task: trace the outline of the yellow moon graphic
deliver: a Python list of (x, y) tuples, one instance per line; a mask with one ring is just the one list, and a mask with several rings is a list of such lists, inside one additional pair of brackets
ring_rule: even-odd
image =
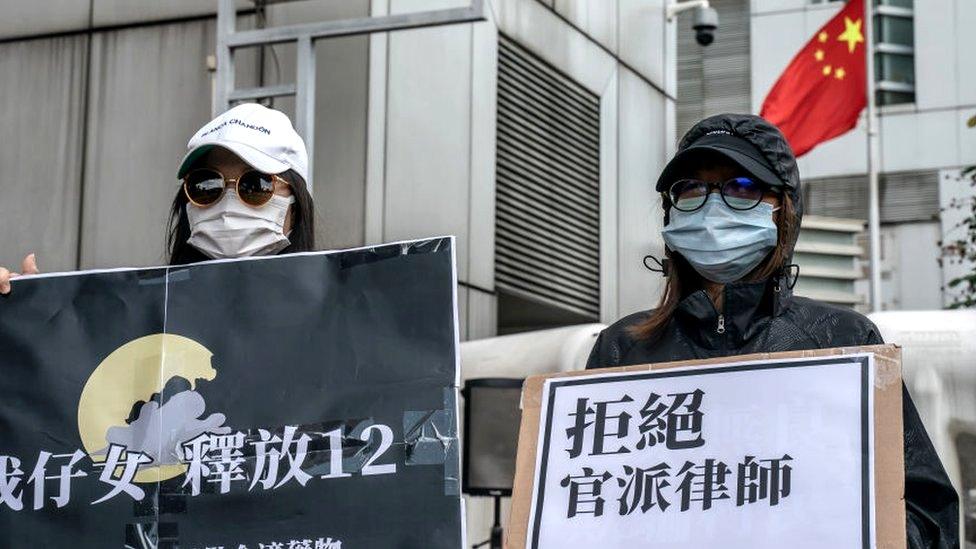
[[(149, 402), (154, 393), (161, 393), (167, 382), (174, 377), (186, 378), (195, 390), (197, 380), (213, 381), (217, 373), (211, 364), (212, 353), (202, 345), (188, 338), (171, 334), (155, 334), (133, 340), (116, 349), (101, 362), (84, 386), (78, 406), (78, 429), (86, 452), (97, 462), (104, 461), (105, 455), (92, 455), (108, 447), (106, 435), (110, 427), (124, 426), (134, 404), (139, 401)], [(163, 481), (184, 473), (187, 466), (180, 464), (143, 468), (134, 478), (135, 482), (146, 483)]]

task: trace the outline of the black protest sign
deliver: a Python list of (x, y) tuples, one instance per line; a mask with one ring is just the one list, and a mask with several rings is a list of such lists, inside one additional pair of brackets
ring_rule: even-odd
[(457, 366), (453, 239), (445, 238), (353, 250), (175, 267), (66, 274), (18, 280), (0, 309), (0, 547), (134, 547), (225, 548), (458, 547), (462, 537), (456, 414)]

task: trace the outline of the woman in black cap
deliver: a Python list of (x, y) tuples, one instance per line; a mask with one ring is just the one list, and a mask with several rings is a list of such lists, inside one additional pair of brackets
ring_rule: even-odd
[[(797, 269), (791, 262), (802, 215), (799, 172), (791, 149), (777, 127), (754, 115), (724, 114), (708, 118), (695, 125), (681, 140), (677, 154), (665, 168), (656, 186), (663, 195), (665, 256), (660, 265), (667, 279), (658, 307), (623, 318), (601, 333), (588, 360), (587, 369), (755, 353), (880, 344), (884, 342), (872, 321), (852, 310), (792, 295)], [(908, 543), (911, 548), (958, 548), (958, 500), (908, 393), (903, 389), (905, 480)]]

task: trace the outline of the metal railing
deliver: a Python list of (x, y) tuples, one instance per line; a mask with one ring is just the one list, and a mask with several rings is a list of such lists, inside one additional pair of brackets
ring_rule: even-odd
[[(296, 102), (295, 123), (297, 132), (304, 138), (309, 155), (307, 186), (310, 193), (313, 189), (314, 128), (316, 72), (315, 44), (317, 40), (337, 37), (484, 21), (484, 0), (471, 0), (471, 5), (463, 8), (455, 8), (297, 24), (241, 31), (236, 30), (237, 13), (234, 0), (219, 0), (216, 39), (216, 72), (212, 111), (213, 116), (220, 114), (236, 102), (276, 97), (293, 96)], [(295, 83), (239, 89), (235, 89), (234, 49), (278, 44), (296, 42), (296, 74)], [(264, 4), (277, 3), (289, 0), (269, 0)]]

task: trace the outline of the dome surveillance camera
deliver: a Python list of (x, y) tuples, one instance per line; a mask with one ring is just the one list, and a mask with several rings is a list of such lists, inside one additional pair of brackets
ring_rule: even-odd
[(719, 20), (716, 10), (710, 7), (699, 7), (694, 10), (692, 28), (695, 32), (697, 43), (702, 46), (709, 46), (714, 40), (715, 32), (718, 26)]

